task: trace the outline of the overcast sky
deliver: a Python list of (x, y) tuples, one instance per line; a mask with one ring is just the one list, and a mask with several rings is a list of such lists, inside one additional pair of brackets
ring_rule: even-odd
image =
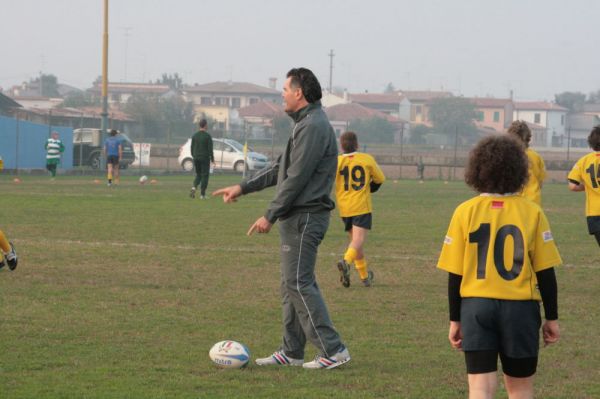
[[(162, 73), (179, 73), (187, 84), (229, 80), (250, 82), (267, 86), (269, 77), (277, 77), (279, 90), (290, 67), (305, 66), (314, 71), (324, 87), (329, 85), (329, 51), (333, 49), (333, 85), (354, 92), (382, 92), (389, 81), (398, 89), (423, 90), (447, 90), (467, 96), (507, 97), (512, 89), (516, 99), (553, 99), (555, 93), (569, 90), (587, 93), (600, 89), (600, 34), (597, 27), (600, 15), (600, 1), (592, 0), (367, 0), (110, 0), (109, 21), (109, 80), (143, 82), (159, 78)], [(0, 0), (0, 87), (7, 88), (43, 73), (55, 74), (60, 82), (87, 89), (101, 72), (103, 0)]]

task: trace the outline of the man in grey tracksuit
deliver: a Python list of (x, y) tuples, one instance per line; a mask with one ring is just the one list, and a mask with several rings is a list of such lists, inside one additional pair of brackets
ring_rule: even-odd
[[(277, 185), (275, 197), (264, 215), (253, 224), (248, 232), (268, 233), (274, 223), (278, 220), (281, 243), (281, 291), (283, 310), (284, 335), (281, 348), (270, 356), (256, 360), (258, 365), (295, 365), (315, 369), (336, 367), (349, 361), (350, 355), (333, 325), (316, 281), (314, 272), (318, 247), (325, 235), (329, 224), (330, 212), (335, 206), (330, 196), (337, 168), (337, 144), (334, 131), (320, 105), (321, 89), (318, 80), (310, 70), (303, 68), (289, 70), (283, 92), (286, 112), (295, 122), (292, 134), (282, 155), (268, 167), (253, 177), (235, 185), (218, 190), (212, 195), (222, 195), (225, 202), (232, 202), (239, 196)], [(317, 347), (319, 354), (312, 362), (304, 362), (304, 347), (307, 339)]]

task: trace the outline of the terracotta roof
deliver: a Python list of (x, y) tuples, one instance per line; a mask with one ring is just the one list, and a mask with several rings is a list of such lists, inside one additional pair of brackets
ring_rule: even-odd
[(404, 97), (398, 94), (392, 94), (370, 93), (357, 93), (355, 94), (349, 94), (348, 96), (350, 101), (358, 103), (369, 104), (399, 104)]
[(583, 105), (583, 112), (598, 113), (600, 112), (600, 104), (590, 103)]
[(488, 98), (480, 98), (477, 97), (473, 98), (467, 98), (478, 107), (485, 108), (504, 108), (506, 105), (511, 103), (513, 101), (510, 99)]
[(418, 91), (402, 90), (398, 90), (396, 93), (404, 95), (407, 98), (412, 101), (426, 101), (438, 98), (447, 98), (453, 96), (451, 92), (443, 91)]
[[(108, 87), (109, 94), (110, 93), (156, 93), (160, 94), (168, 92), (171, 88), (167, 85), (158, 84), (138, 83), (113, 83), (109, 82)], [(102, 83), (96, 83), (93, 87), (87, 90), (94, 92), (101, 92), (102, 88)]]
[(238, 112), (240, 117), (262, 117), (271, 118), (280, 115), (284, 114), (284, 106), (267, 101), (260, 101), (256, 103), (239, 109)]
[(562, 111), (566, 112), (569, 110), (554, 103), (539, 101), (535, 102), (514, 102), (515, 109), (520, 110), (535, 110), (556, 111)]
[(194, 93), (194, 92), (217, 93), (253, 94), (267, 94), (280, 95), (280, 91), (246, 82), (215, 82), (204, 84), (196, 84), (192, 86), (184, 86), (183, 91)]
[(330, 121), (350, 121), (358, 119), (366, 119), (376, 117), (388, 120), (390, 122), (402, 122), (403, 120), (372, 109), (368, 108), (357, 103), (350, 103), (346, 104), (340, 104), (325, 108), (324, 109)]

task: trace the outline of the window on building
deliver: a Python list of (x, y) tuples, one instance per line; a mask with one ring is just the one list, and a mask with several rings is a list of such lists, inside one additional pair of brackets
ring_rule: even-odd
[(238, 97), (235, 97), (231, 98), (231, 104), (232, 108), (240, 108), (241, 104), (241, 99)]
[(212, 103), (212, 101), (210, 97), (201, 97), (200, 101), (201, 105), (211, 105)]
[(120, 102), (120, 94), (117, 93), (113, 93), (111, 96), (111, 100), (114, 102)]
[(561, 115), (561, 125), (564, 126), (565, 122), (565, 115)]
[(477, 111), (477, 119), (478, 121), (483, 122), (484, 120), (484, 112), (482, 111)]
[(500, 113), (499, 111), (495, 111), (493, 115), (493, 121), (495, 122), (499, 122), (500, 120)]
[(422, 107), (421, 105), (417, 105), (415, 108), (415, 112), (417, 115), (421, 115), (422, 113)]
[(541, 114), (539, 113), (535, 113), (534, 116), (534, 123), (539, 124), (540, 124), (541, 120)]
[(254, 97), (253, 97), (249, 99), (249, 103), (250, 105), (258, 103), (259, 99)]
[(216, 97), (215, 100), (215, 105), (228, 106), (229, 104), (229, 98), (225, 97)]

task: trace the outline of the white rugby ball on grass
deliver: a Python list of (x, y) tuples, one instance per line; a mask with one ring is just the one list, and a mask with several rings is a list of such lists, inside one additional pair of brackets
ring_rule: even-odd
[(143, 185), (144, 184), (148, 181), (148, 177), (145, 175), (144, 175), (139, 178), (139, 183)]
[(245, 367), (248, 363), (250, 359), (250, 352), (246, 346), (238, 342), (230, 340), (225, 340), (217, 343), (210, 349), (209, 354), (210, 359), (220, 368), (232, 368), (232, 369)]

